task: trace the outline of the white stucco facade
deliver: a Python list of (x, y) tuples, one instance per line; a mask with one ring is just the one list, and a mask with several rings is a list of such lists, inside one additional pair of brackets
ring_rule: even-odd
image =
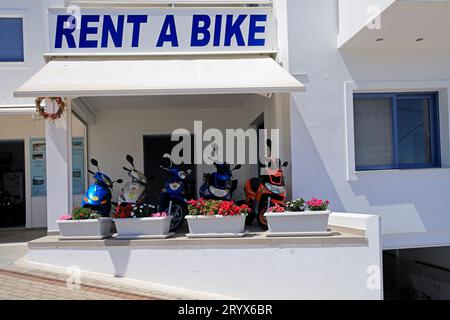
[[(289, 63), (291, 73), (301, 76), (306, 86), (306, 94), (293, 94), (291, 102), (291, 116), (292, 158), (296, 160), (293, 169), (293, 194), (309, 197), (318, 194), (325, 194), (339, 210), (350, 212), (354, 211), (377, 214), (382, 217), (383, 248), (396, 248), (441, 245), (448, 245), (450, 240), (450, 220), (445, 199), (450, 186), (450, 172), (448, 168), (449, 128), (448, 110), (449, 66), (447, 43), (442, 43), (434, 48), (422, 48), (421, 45), (398, 36), (393, 29), (374, 30), (386, 38), (400, 38), (396, 48), (389, 48), (390, 44), (376, 44), (375, 38), (382, 37), (364, 29), (366, 36), (373, 40), (369, 47), (337, 48), (337, 39), (349, 37), (341, 32), (352, 33), (346, 29), (362, 30), (361, 15), (366, 13), (365, 22), (371, 15), (357, 6), (348, 7), (349, 1), (339, 1), (345, 14), (337, 15), (336, 1), (288, 1)], [(352, 93), (357, 92), (405, 92), (439, 91), (440, 125), (442, 168), (430, 169), (373, 171), (355, 173), (353, 127), (353, 104)], [(414, 25), (430, 22), (431, 17), (428, 13), (424, 15), (417, 14), (414, 20), (399, 19), (399, 24)], [(416, 38), (427, 32), (427, 41), (435, 43), (434, 37), (438, 37), (444, 30), (437, 34), (428, 34), (429, 30), (423, 30)], [(428, 4), (439, 8), (448, 14), (449, 3)], [(371, 5), (379, 3), (381, 10), (388, 6), (387, 1), (370, 1)], [(416, 4), (404, 4), (409, 11)], [(415, 10), (421, 10), (426, 4), (422, 4)], [(356, 16), (352, 27), (351, 16)], [(389, 6), (387, 11), (397, 9)]]
[[(123, 106), (123, 100), (89, 98), (84, 100), (90, 111), (76, 109), (88, 124), (88, 156), (97, 158), (104, 164), (103, 168), (116, 178), (123, 178), (122, 159), (116, 153), (120, 145), (121, 154), (132, 153), (136, 155), (138, 167), (142, 165), (142, 147), (137, 137), (144, 134), (168, 133), (175, 128), (191, 128), (194, 120), (203, 120), (208, 126), (221, 128), (250, 127), (252, 121), (264, 112), (266, 127), (282, 128), (283, 154), (291, 163), (287, 176), (291, 189), (288, 196), (309, 198), (315, 196), (330, 199), (333, 211), (356, 212), (380, 215), (382, 219), (383, 245), (384, 249), (450, 245), (450, 217), (447, 212), (446, 196), (450, 187), (450, 128), (448, 115), (450, 78), (449, 43), (439, 43), (431, 37), (440, 37), (435, 32), (426, 36), (426, 42), (410, 44), (406, 39), (390, 44), (388, 36), (403, 38), (392, 29), (390, 14), (399, 14), (404, 6), (441, 6), (435, 10), (449, 12), (449, 3), (432, 4), (396, 3), (401, 1), (368, 1), (379, 5), (381, 17), (386, 14), (387, 28), (372, 32), (384, 32), (385, 42), (375, 45), (368, 40), (375, 36), (363, 28), (370, 16), (365, 9), (369, 2), (356, 0), (359, 6), (352, 6), (351, 1), (274, 0), (277, 23), (278, 43), (277, 61), (306, 86), (306, 92), (287, 95), (275, 95), (268, 99), (255, 95), (221, 97), (220, 101), (206, 102), (203, 98), (188, 97), (186, 106), (176, 107), (183, 98), (171, 98), (164, 102), (158, 98), (136, 101), (131, 105)], [(408, 92), (439, 91), (441, 168), (406, 170), (386, 170), (355, 173), (352, 93), (356, 92)], [(49, 6), (63, 5), (64, 1), (3, 0), (0, 6), (0, 16), (15, 15), (24, 17), (25, 63), (0, 63), (0, 108), (34, 106), (32, 99), (13, 97), (13, 92), (45, 64), (43, 56), (48, 50), (47, 10)], [(36, 127), (5, 113), (0, 115), (0, 122), (17, 123), (15, 127), (28, 126), (23, 132), (17, 132), (5, 125), (0, 125), (0, 139), (19, 138), (23, 136), (44, 135), (43, 125), (39, 133), (30, 132)], [(37, 210), (39, 199), (30, 199), (31, 208), (28, 214), (27, 227), (42, 227), (44, 219), (34, 217), (33, 211)], [(252, 172), (252, 167), (239, 171), (237, 177), (241, 183), (236, 196), (242, 196), (242, 184)], [(123, 122), (123, 129), (117, 130), (113, 125), (119, 122)], [(430, 19), (425, 14), (421, 19), (428, 23)], [(198, 169), (199, 178), (203, 171)]]

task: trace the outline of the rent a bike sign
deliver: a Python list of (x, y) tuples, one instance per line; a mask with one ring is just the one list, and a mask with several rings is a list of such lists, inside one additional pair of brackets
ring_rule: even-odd
[(257, 7), (253, 8), (147, 8), (143, 9), (121, 8), (108, 9), (72, 7), (68, 8), (49, 8), (49, 42), (50, 53), (62, 53), (66, 54), (77, 53), (117, 53), (121, 54), (150, 53), (187, 53), (276, 52), (276, 23), (272, 8)]

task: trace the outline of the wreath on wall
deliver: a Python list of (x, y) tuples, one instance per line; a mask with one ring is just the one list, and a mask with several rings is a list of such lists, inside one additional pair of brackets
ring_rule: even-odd
[(39, 97), (35, 99), (36, 109), (36, 110), (42, 118), (51, 120), (55, 120), (60, 118), (64, 112), (66, 107), (66, 100), (60, 97), (49, 97), (47, 98), (58, 105), (58, 109), (55, 113), (50, 113), (45, 110), (45, 107), (41, 106), (42, 101), (46, 99), (46, 97)]

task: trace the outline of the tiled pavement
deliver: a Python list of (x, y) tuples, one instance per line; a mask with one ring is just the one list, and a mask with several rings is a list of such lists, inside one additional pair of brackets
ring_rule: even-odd
[(126, 299), (137, 300), (148, 300), (153, 298), (149, 296), (128, 293), (121, 291), (103, 288), (95, 286), (81, 284), (79, 289), (73, 288), (68, 288), (65, 281), (44, 277), (29, 274), (5, 269), (0, 269), (0, 299), (11, 300), (122, 300)]
[(27, 241), (40, 236), (38, 232), (25, 233), (21, 231), (22, 235), (15, 235), (14, 232), (9, 232), (0, 231), (0, 299), (19, 300), (68, 300), (143, 300), (166, 299), (176, 299), (181, 297), (170, 295), (160, 290), (153, 290), (132, 285), (126, 282), (111, 281), (97, 277), (89, 277), (82, 275), (79, 288), (76, 288), (72, 285), (67, 286), (68, 274), (61, 273), (15, 263), (15, 261), (20, 259), (28, 253), (26, 242), (21, 242), (21, 240)]

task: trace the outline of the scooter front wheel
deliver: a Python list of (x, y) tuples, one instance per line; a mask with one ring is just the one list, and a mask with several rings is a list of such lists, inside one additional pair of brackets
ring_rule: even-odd
[(169, 206), (168, 206), (163, 210), (168, 213), (172, 216), (172, 217), (170, 229), (171, 232), (178, 230), (184, 220), (185, 215), (186, 217), (187, 211), (187, 207), (184, 205), (178, 202), (173, 202), (171, 208), (170, 213), (169, 210)]
[(267, 205), (263, 205), (260, 209), (257, 216), (257, 222), (260, 227), (264, 230), (268, 230), (268, 226), (266, 217), (264, 215), (267, 210)]

